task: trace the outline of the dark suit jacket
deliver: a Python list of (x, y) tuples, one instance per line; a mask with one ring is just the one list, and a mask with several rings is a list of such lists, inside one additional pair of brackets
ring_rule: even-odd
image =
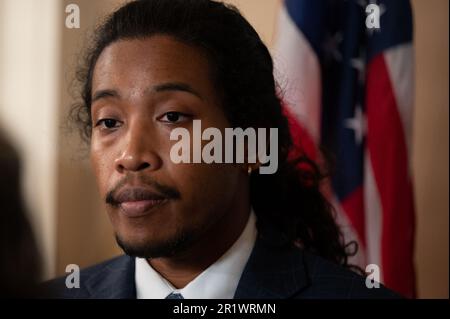
[[(259, 235), (240, 280), (234, 297), (238, 299), (272, 299), (303, 298), (315, 299), (344, 298), (398, 298), (399, 296), (382, 286), (370, 289), (366, 287), (364, 278), (351, 271), (298, 248), (281, 244), (281, 240), (269, 232), (263, 236)], [(67, 289), (65, 285), (65, 278), (56, 279), (45, 284), (46, 290), (52, 292), (54, 297), (61, 298), (91, 298), (114, 299), (122, 298), (131, 299), (136, 298), (135, 277), (134, 279), (135, 265), (134, 258), (124, 255), (86, 269), (81, 271), (80, 282), (80, 288)]]

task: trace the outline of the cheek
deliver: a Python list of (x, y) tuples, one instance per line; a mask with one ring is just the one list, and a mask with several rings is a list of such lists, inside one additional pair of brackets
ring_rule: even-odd
[(102, 196), (108, 191), (109, 177), (112, 176), (113, 170), (114, 168), (109, 159), (111, 157), (106, 153), (98, 149), (91, 149), (90, 159), (94, 174), (97, 181), (98, 188)]
[(183, 197), (184, 204), (191, 206), (190, 208), (197, 211), (213, 211), (219, 207), (225, 207), (232, 199), (237, 188), (238, 179), (239, 175), (236, 167), (231, 165), (209, 164), (199, 164), (181, 165), (183, 164), (174, 166), (174, 179)]
[[(183, 199), (180, 203), (185, 211), (210, 212), (225, 208), (229, 202), (231, 202), (238, 188), (240, 172), (238, 165), (213, 163), (211, 164), (202, 163), (180, 164), (174, 164), (170, 158), (170, 149), (176, 142), (170, 141), (165, 147), (165, 161), (171, 179), (182, 195)], [(218, 127), (222, 132), (227, 125), (225, 117), (215, 116), (206, 117), (202, 121), (202, 129), (209, 127)], [(193, 133), (190, 131), (191, 136), (190, 145), (190, 151), (193, 152)], [(201, 150), (211, 141), (201, 140)], [(221, 154), (226, 154), (223, 150)]]

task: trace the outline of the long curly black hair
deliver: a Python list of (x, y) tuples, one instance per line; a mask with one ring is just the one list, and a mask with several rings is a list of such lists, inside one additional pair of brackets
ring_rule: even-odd
[(289, 123), (281, 103), (279, 90), (273, 75), (273, 62), (269, 51), (256, 32), (236, 8), (230, 5), (210, 0), (141, 0), (128, 3), (113, 13), (95, 30), (91, 45), (77, 74), (77, 78), (81, 85), (81, 102), (73, 106), (72, 116), (80, 127), (83, 137), (89, 140), (92, 128), (90, 113), (93, 70), (100, 54), (107, 46), (118, 40), (143, 38), (158, 34), (169, 35), (184, 43), (198, 47), (206, 53), (210, 60), (213, 70), (214, 84), (223, 94), (225, 112), (232, 127), (278, 128), (279, 140), (279, 164), (277, 172), (271, 175), (252, 174), (250, 182), (251, 203), (259, 221), (264, 221), (279, 229), (290, 244), (300, 246), (304, 249), (346, 267), (353, 268), (348, 261), (349, 256), (356, 253), (356, 243), (345, 244), (342, 234), (335, 221), (332, 208), (319, 189), (324, 176), (318, 166), (305, 155), (294, 157), (290, 156), (293, 147)]

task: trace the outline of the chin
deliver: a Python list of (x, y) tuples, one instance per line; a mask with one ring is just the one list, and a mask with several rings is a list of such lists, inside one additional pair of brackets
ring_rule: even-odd
[(154, 258), (167, 258), (172, 257), (180, 253), (189, 248), (189, 247), (193, 242), (195, 237), (193, 233), (189, 232), (181, 232), (161, 238), (156, 238), (155, 236), (145, 235), (137, 237), (135, 232), (132, 236), (128, 236), (116, 233), (116, 241), (120, 248), (129, 256), (149, 259)]

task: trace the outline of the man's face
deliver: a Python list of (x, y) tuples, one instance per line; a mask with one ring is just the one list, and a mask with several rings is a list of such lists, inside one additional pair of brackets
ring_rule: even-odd
[(220, 100), (213, 84), (208, 60), (201, 50), (182, 43), (168, 36), (154, 36), (146, 39), (117, 41), (106, 48), (99, 57), (93, 73), (91, 114), (93, 127), (91, 145), (91, 159), (101, 195), (106, 201), (106, 207), (120, 245), (127, 253), (148, 257), (160, 257), (172, 255), (193, 243), (220, 221), (224, 214), (231, 210), (242, 178), (242, 168), (229, 164), (174, 164), (170, 157), (170, 149), (177, 141), (170, 141), (170, 133), (174, 128), (183, 127), (189, 130), (192, 138), (192, 120), (197, 119), (202, 120), (202, 128), (215, 127), (223, 131), (230, 126), (220, 105)]

